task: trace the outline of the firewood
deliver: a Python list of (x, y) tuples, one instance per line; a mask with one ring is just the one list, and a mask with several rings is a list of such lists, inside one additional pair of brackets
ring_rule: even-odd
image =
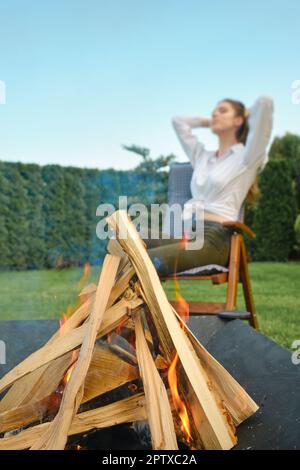
[[(69, 436), (88, 432), (89, 430), (106, 428), (119, 424), (146, 420), (145, 398), (143, 394), (138, 394), (133, 396), (99, 408), (85, 412), (77, 414), (74, 418), (68, 433)], [(52, 423), (44, 423), (26, 429), (15, 435), (0, 439), (0, 450), (20, 450), (27, 449), (33, 446), (35, 442), (47, 433)]]
[(89, 401), (95, 397), (112, 390), (126, 383), (134, 380), (139, 377), (138, 369), (122, 360), (114, 354), (106, 347), (96, 345), (84, 385), (84, 393), (82, 403)]
[(136, 351), (140, 373), (142, 378), (145, 392), (147, 414), (151, 433), (152, 444), (153, 450), (174, 450), (178, 449), (172, 414), (166, 390), (163, 382), (158, 372), (148, 347), (145, 337), (141, 319), (141, 316), (137, 314), (135, 317), (136, 346)]
[[(207, 425), (206, 433), (200, 435), (205, 448), (230, 449), (236, 442), (236, 438), (214, 396), (210, 391), (210, 382), (187, 336), (181, 328), (163, 289), (157, 273), (141, 240), (138, 235), (134, 226), (128, 217), (126, 211), (118, 211), (107, 218), (107, 222), (115, 231), (122, 247), (135, 269), (141, 285), (147, 305), (152, 315), (161, 344), (167, 358), (171, 362), (174, 346), (178, 353), (182, 366), (196, 396), (197, 402)], [(118, 233), (127, 234), (127, 237), (120, 238)]]
[[(17, 380), (7, 392), (0, 402), (0, 413), (22, 404), (24, 404), (36, 399), (38, 398), (32, 395), (32, 391), (41, 380), (43, 375), (49, 366), (48, 362), (47, 364)], [(87, 300), (74, 312), (72, 316), (68, 318), (63, 326), (63, 329), (55, 333), (46, 344), (49, 344), (62, 335), (67, 334), (70, 330), (79, 326), (85, 321), (89, 314), (96, 294), (90, 291)], [(122, 295), (134, 273), (133, 267), (128, 267), (115, 284), (111, 292), (108, 303), (108, 307), (112, 306), (115, 301)], [(66, 367), (68, 367), (68, 363), (66, 359)]]
[(69, 381), (66, 386), (59, 411), (55, 418), (51, 423), (49, 428), (31, 448), (34, 450), (59, 450), (64, 449), (67, 439), (69, 429), (73, 418), (82, 400), (83, 392), (83, 384), (87, 374), (98, 332), (103, 319), (109, 296), (115, 280), (120, 258), (111, 255), (107, 255), (104, 260), (102, 269), (95, 297), (95, 302), (90, 315), (86, 334), (83, 340), (78, 359)]
[(91, 297), (91, 296), (95, 294), (97, 286), (93, 283), (90, 283), (82, 289), (82, 290), (79, 294), (79, 300), (82, 305), (87, 300)]
[(118, 272), (121, 272), (124, 268), (125, 266), (128, 262), (128, 258), (122, 249), (122, 248), (116, 239), (110, 239), (107, 246), (107, 251), (111, 254), (115, 256), (119, 256), (121, 258), (118, 270)]
[[(25, 376), (21, 375), (19, 379), (14, 378), (11, 383), (15, 381), (15, 382), (0, 402), (0, 413), (8, 410), (19, 405), (27, 403), (31, 400), (37, 399), (32, 394), (33, 389), (41, 382), (43, 375), (47, 369), (48, 363), (42, 367), (38, 366), (32, 372)], [(62, 330), (58, 330), (48, 341), (45, 346), (53, 343), (58, 338), (66, 334), (71, 330), (79, 326), (87, 318), (95, 296), (93, 296), (77, 309), (71, 317), (67, 319)], [(68, 360), (66, 357), (65, 365), (68, 367)], [(12, 373), (17, 368), (13, 368), (8, 374)], [(50, 394), (48, 389), (46, 395)], [(21, 366), (22, 362), (18, 365)]]
[[(245, 390), (223, 366), (208, 352), (192, 333), (188, 326), (184, 325), (187, 334), (208, 376), (216, 391), (228, 410), (233, 419), (235, 425), (237, 426), (246, 419), (257, 411), (259, 407), (247, 393)], [(183, 325), (183, 321), (177, 313), (175, 309), (173, 309), (179, 320)]]
[[(63, 336), (59, 337), (53, 342), (49, 342), (44, 346), (29, 356), (4, 376), (0, 381), (0, 391), (4, 390), (14, 382), (29, 373), (35, 370), (74, 349), (81, 345), (88, 329), (88, 323), (84, 323), (83, 325), (75, 329), (71, 330)], [(128, 312), (128, 308), (135, 308), (142, 304), (142, 300), (138, 299), (130, 301), (122, 299), (118, 303), (109, 308), (106, 312), (99, 332), (97, 336), (99, 338), (107, 334), (126, 321)]]
[[(132, 366), (120, 359), (115, 354), (111, 353), (107, 346), (103, 346), (95, 345), (91, 362), (84, 384), (84, 391), (82, 404), (92, 399), (138, 378), (139, 374), (137, 367)], [(41, 399), (37, 398), (24, 405), (11, 409), (0, 414), (0, 433), (6, 432), (20, 427), (41, 419), (49, 412), (55, 412), (55, 406), (60, 404), (58, 401), (58, 393), (53, 393), (47, 397), (44, 391)], [(56, 376), (58, 372), (53, 370), (53, 374)], [(63, 377), (60, 370), (60, 377)]]

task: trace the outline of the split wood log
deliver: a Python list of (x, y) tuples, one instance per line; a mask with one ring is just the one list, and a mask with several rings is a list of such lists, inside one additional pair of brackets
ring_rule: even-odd
[[(49, 394), (49, 390), (48, 389), (44, 395), (40, 387), (40, 383), (47, 383), (47, 381), (43, 381), (43, 374), (46, 372), (49, 365), (48, 364), (26, 375), (15, 381), (15, 382), (5, 395), (0, 402), (0, 413), (22, 404), (28, 403), (31, 401), (35, 401)], [(92, 288), (91, 288), (88, 295), (85, 293), (87, 300), (74, 312), (72, 316), (67, 319), (62, 330), (55, 333), (46, 344), (49, 344), (59, 337), (78, 327), (87, 319), (94, 301), (95, 295)], [(108, 302), (108, 307), (112, 306), (128, 287), (128, 283), (135, 273), (132, 267), (128, 267), (117, 281), (112, 290)], [(37, 397), (32, 391), (38, 388), (40, 391)], [(68, 360), (66, 355), (66, 361), (65, 366), (68, 367)]]
[(136, 345), (136, 351), (140, 373), (143, 382), (146, 401), (146, 406), (148, 419), (151, 433), (152, 444), (153, 450), (174, 450), (178, 449), (172, 414), (166, 390), (163, 382), (158, 372), (148, 347), (145, 337), (140, 314), (136, 314), (135, 319)]
[[(88, 329), (88, 323), (84, 323), (83, 325), (75, 329), (70, 330), (69, 332), (52, 342), (47, 344), (29, 356), (4, 376), (0, 381), (0, 391), (4, 390), (14, 382), (22, 377), (74, 349), (81, 345)], [(144, 302), (140, 299), (136, 298), (137, 299), (129, 301), (122, 299), (116, 304), (109, 308), (106, 312), (104, 319), (97, 337), (104, 336), (125, 322), (128, 317), (128, 309), (132, 309), (136, 308)]]
[(110, 239), (107, 245), (107, 251), (111, 254), (115, 256), (119, 256), (121, 258), (118, 270), (118, 272), (121, 272), (129, 261), (128, 258), (124, 252), (122, 248), (116, 239)]
[[(236, 443), (236, 438), (231, 427), (210, 390), (210, 382), (187, 336), (181, 328), (163, 289), (156, 271), (142, 242), (138, 235), (134, 226), (125, 211), (117, 211), (106, 219), (108, 223), (116, 233), (120, 244), (134, 267), (138, 277), (149, 309), (152, 315), (161, 344), (167, 358), (171, 362), (174, 345), (177, 352), (183, 368), (196, 397), (195, 405), (201, 410), (202, 420), (206, 425), (206, 433), (199, 430), (204, 447), (208, 449), (231, 449)], [(122, 238), (118, 237), (121, 232)]]
[(96, 284), (92, 283), (90, 283), (82, 289), (78, 296), (79, 298), (80, 304), (82, 304), (88, 300), (91, 296), (95, 294), (97, 288)]
[[(92, 400), (92, 399), (134, 380), (139, 377), (138, 368), (132, 366), (120, 359), (115, 354), (111, 353), (107, 346), (103, 346), (95, 345), (91, 362), (84, 384), (84, 391), (82, 403)], [(60, 404), (59, 397), (59, 390), (57, 392), (43, 398), (9, 410), (0, 414), (0, 433), (16, 429), (41, 419), (49, 412), (55, 415)]]
[[(38, 366), (27, 376), (27, 372), (23, 378), (24, 373), (19, 379), (15, 379), (10, 383), (15, 382), (0, 402), (0, 413), (1, 413), (17, 406), (28, 403), (32, 400), (35, 401), (38, 399), (33, 391), (40, 388), (41, 383), (45, 383), (43, 380), (43, 374), (47, 371), (48, 363), (42, 367)], [(90, 311), (90, 309), (94, 300), (94, 294), (82, 304), (77, 310), (64, 324), (62, 331), (58, 330), (48, 341), (45, 346), (50, 345), (57, 339), (66, 334), (73, 329), (79, 326), (87, 317)], [(65, 368), (68, 368), (69, 356), (66, 356), (65, 363)], [(40, 390), (40, 398), (49, 394), (49, 389), (47, 389), (45, 394), (43, 395)], [(17, 368), (13, 368), (8, 374), (12, 373)], [(59, 382), (60, 377), (56, 378)], [(55, 383), (52, 388), (55, 389)], [(0, 382), (5, 378), (5, 375)], [(58, 362), (61, 363), (62, 359)], [(22, 362), (18, 365), (21, 366)]]
[(110, 391), (118, 387), (136, 379), (139, 377), (138, 368), (131, 365), (122, 360), (114, 354), (106, 347), (96, 345), (84, 385), (84, 391), (82, 403), (84, 403), (102, 394)]
[[(69, 436), (77, 434), (85, 433), (93, 429), (101, 429), (124, 423), (128, 423), (138, 421), (144, 421), (147, 417), (145, 405), (145, 398), (143, 394), (138, 394), (133, 396), (93, 410), (77, 414), (74, 418), (68, 433)], [(29, 448), (49, 430), (51, 423), (45, 423), (34, 426), (22, 431), (16, 435), (0, 439), (0, 450), (21, 450)]]
[(258, 410), (258, 406), (245, 390), (223, 366), (210, 354), (198, 340), (177, 313), (175, 309), (173, 309), (179, 321), (183, 326), (208, 376), (210, 381), (232, 417), (232, 418), (236, 427), (242, 422), (253, 414)]
[(112, 289), (120, 260), (120, 258), (110, 255), (106, 255), (104, 261), (95, 297), (95, 301), (87, 325), (88, 329), (82, 343), (78, 359), (69, 381), (66, 386), (58, 413), (51, 423), (47, 432), (43, 434), (31, 448), (33, 450), (61, 450), (65, 447), (69, 430), (72, 420), (78, 409), (82, 400), (83, 392), (83, 386), (90, 363), (97, 335), (100, 328), (107, 305), (110, 293)]

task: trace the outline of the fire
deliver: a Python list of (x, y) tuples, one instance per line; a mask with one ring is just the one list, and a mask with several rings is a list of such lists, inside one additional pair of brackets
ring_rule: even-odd
[(182, 248), (186, 249), (186, 246), (187, 248), (189, 238), (187, 232), (184, 232), (183, 237), (180, 243), (182, 247)]
[(192, 440), (191, 433), (190, 423), (189, 419), (186, 406), (179, 396), (178, 387), (178, 382), (177, 378), (176, 367), (178, 360), (178, 354), (176, 353), (175, 357), (170, 366), (168, 372), (168, 379), (170, 387), (173, 403), (176, 410), (181, 421), (181, 430), (186, 438), (187, 444)]
[(79, 350), (75, 350), (73, 351), (72, 352), (72, 364), (67, 371), (63, 379), (63, 384), (66, 385), (69, 381), (71, 377), (73, 371), (75, 367), (79, 354)]
[(64, 313), (60, 319), (59, 321), (60, 329), (59, 327), (59, 331), (60, 337), (64, 332), (65, 328), (65, 324), (68, 318), (68, 316)]
[[(181, 430), (185, 438), (187, 443), (190, 443), (192, 439), (191, 432), (191, 428), (189, 419), (187, 409), (184, 403), (181, 399), (179, 395), (178, 386), (178, 381), (176, 369), (179, 357), (177, 352), (168, 370), (168, 380), (172, 397), (172, 400), (175, 408), (181, 421)], [(188, 303), (181, 294), (180, 286), (177, 275), (177, 270), (178, 258), (176, 261), (173, 278), (174, 282), (175, 290), (176, 310), (179, 315), (185, 324), (189, 318), (189, 305)], [(188, 241), (188, 237), (185, 233), (181, 243), (185, 249)]]
[[(65, 324), (70, 316), (75, 312), (79, 305), (78, 301), (77, 304), (73, 306), (74, 305), (68, 305), (65, 312), (61, 315), (61, 317), (59, 321), (60, 327), (60, 335), (64, 334), (66, 331)], [(90, 273), (90, 263), (88, 262), (84, 264), (83, 273), (77, 285), (77, 291), (81, 291)]]
[[(175, 290), (175, 300), (177, 303), (177, 312), (184, 322), (185, 323), (188, 321), (189, 317), (189, 305), (188, 303), (181, 294), (180, 286), (177, 275), (177, 261), (179, 260), (176, 260), (174, 273), (173, 278)], [(181, 243), (185, 243), (185, 239), (183, 239)]]
[(82, 290), (82, 289), (88, 278), (90, 274), (91, 266), (89, 262), (86, 262), (84, 265), (83, 272), (82, 276), (78, 283), (77, 288), (79, 291)]

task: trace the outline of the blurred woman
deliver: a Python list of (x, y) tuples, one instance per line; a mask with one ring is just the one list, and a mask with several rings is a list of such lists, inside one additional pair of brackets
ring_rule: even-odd
[[(245, 201), (253, 202), (258, 191), (256, 177), (268, 160), (266, 149), (270, 139), (273, 121), (273, 99), (266, 96), (260, 96), (248, 110), (242, 102), (227, 98), (220, 101), (214, 108), (210, 118), (200, 117), (174, 117), (172, 123), (182, 146), (193, 167), (191, 186), (192, 199), (186, 202), (184, 206), (185, 217), (191, 217), (191, 226), (195, 228), (195, 208), (198, 200), (204, 210), (204, 243), (202, 248), (198, 250), (186, 250), (183, 241), (174, 238), (154, 240), (144, 240), (148, 248), (148, 252), (160, 275), (166, 275), (209, 264), (217, 264), (226, 267), (228, 262), (232, 229), (223, 226), (224, 221), (237, 221), (241, 208)], [(197, 127), (210, 129), (218, 138), (218, 149), (214, 151), (208, 151), (203, 144), (192, 131)]]

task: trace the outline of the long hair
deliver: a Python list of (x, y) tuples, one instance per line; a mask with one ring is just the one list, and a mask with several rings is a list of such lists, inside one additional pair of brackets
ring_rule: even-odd
[[(238, 142), (245, 144), (246, 142), (249, 130), (248, 118), (247, 111), (245, 105), (241, 102), (237, 100), (227, 98), (222, 100), (231, 104), (234, 109), (236, 117), (243, 117), (244, 120), (240, 127), (236, 131), (236, 137)], [(253, 207), (256, 203), (260, 195), (260, 192), (258, 184), (258, 178), (257, 175), (249, 190), (246, 197), (246, 202), (248, 206)]]

